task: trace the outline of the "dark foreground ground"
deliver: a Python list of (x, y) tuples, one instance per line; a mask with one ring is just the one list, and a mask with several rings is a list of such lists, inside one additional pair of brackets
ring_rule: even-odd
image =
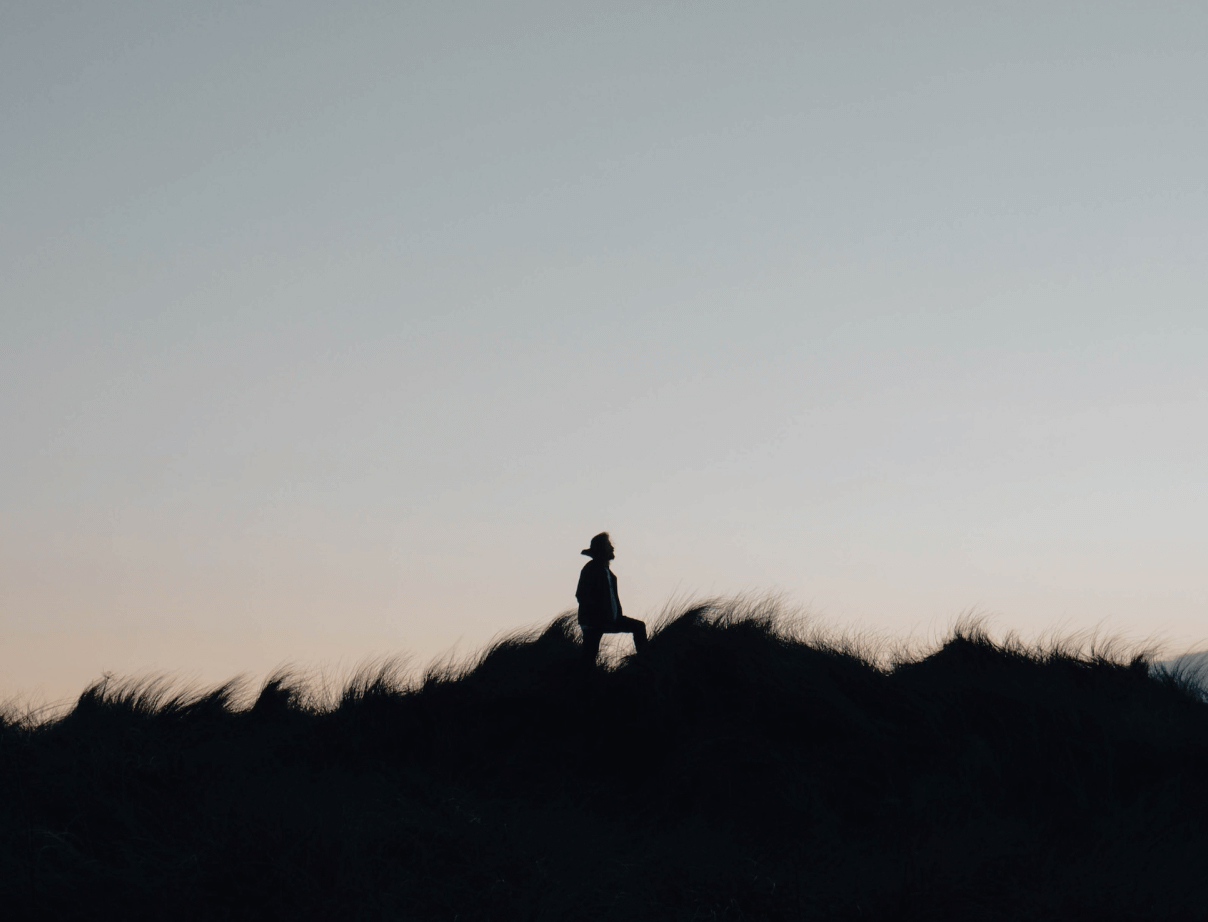
[(970, 627), (918, 661), (879, 668), (855, 651), (796, 637), (756, 613), (705, 607), (681, 614), (653, 636), (647, 656), (593, 671), (581, 669), (572, 621), (559, 618), (543, 634), (497, 644), (472, 669), (436, 671), (419, 685), (401, 687), (387, 672), (355, 681), (335, 707), (315, 708), (286, 679), (270, 682), (251, 709), (233, 710), (231, 688), (185, 699), (151, 686), (94, 685), (64, 718), (37, 726), (9, 719), (0, 730), (0, 916), (10, 919), (700, 920), (711, 919), (1208, 919), (1208, 707), (1193, 684), (1149, 676), (1147, 662), (996, 644)]

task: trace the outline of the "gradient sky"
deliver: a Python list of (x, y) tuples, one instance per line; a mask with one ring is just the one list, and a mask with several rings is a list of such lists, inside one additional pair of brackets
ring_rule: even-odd
[(538, 623), (569, 607), (589, 536), (610, 529), (626, 613), (649, 617), (674, 596), (776, 590), (834, 624), (931, 637), (971, 608), (1025, 634), (1092, 627), (1192, 648), (1208, 638), (1208, 105), (1208, 5), (1187, 2), (891, 3), (106, 2), (45, 2), (0, 7), (0, 695), (58, 700), (103, 673), (162, 670), (206, 682), (295, 662), (339, 671), (370, 655), (474, 650), (500, 631)]

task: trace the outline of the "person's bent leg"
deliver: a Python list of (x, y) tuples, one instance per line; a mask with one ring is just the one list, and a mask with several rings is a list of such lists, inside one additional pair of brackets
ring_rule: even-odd
[(617, 623), (616, 628), (617, 632), (631, 633), (634, 641), (635, 651), (639, 653), (643, 651), (646, 645), (647, 641), (646, 627), (644, 622), (636, 619), (625, 617), (621, 617)]

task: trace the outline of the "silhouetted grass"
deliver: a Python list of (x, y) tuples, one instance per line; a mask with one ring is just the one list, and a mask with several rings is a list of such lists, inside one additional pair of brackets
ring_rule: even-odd
[(669, 614), (652, 634), (648, 654), (585, 670), (572, 617), (564, 614), (541, 632), (507, 637), (467, 664), (446, 663), (414, 676), (391, 662), (362, 670), (333, 701), (287, 673), (272, 676), (249, 707), (236, 683), (188, 695), (163, 680), (95, 683), (63, 717), (42, 724), (9, 716), (0, 725), (2, 903), (6, 918), (553, 920), (576, 919), (1202, 919), (1208, 911), (1208, 705), (1192, 677), (1150, 672), (1148, 658), (1105, 647), (994, 641), (974, 622), (962, 623), (938, 649), (914, 656), (813, 633), (766, 602), (712, 602)]

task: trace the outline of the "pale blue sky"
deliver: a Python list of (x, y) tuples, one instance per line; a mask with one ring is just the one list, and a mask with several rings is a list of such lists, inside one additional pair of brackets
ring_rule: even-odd
[(24, 3), (0, 11), (0, 427), (0, 694), (68, 695), (104, 670), (162, 669), (211, 680), (285, 661), (340, 663), (404, 649), (426, 657), (571, 608), (580, 550), (596, 530), (611, 529), (627, 613), (651, 615), (673, 594), (778, 590), (833, 622), (902, 635), (940, 630), (971, 607), (1023, 632), (1094, 626), (1192, 647), (1208, 637), (1208, 497), (1207, 108), (1208, 7), (1191, 3), (424, 3), (295, 3)]

